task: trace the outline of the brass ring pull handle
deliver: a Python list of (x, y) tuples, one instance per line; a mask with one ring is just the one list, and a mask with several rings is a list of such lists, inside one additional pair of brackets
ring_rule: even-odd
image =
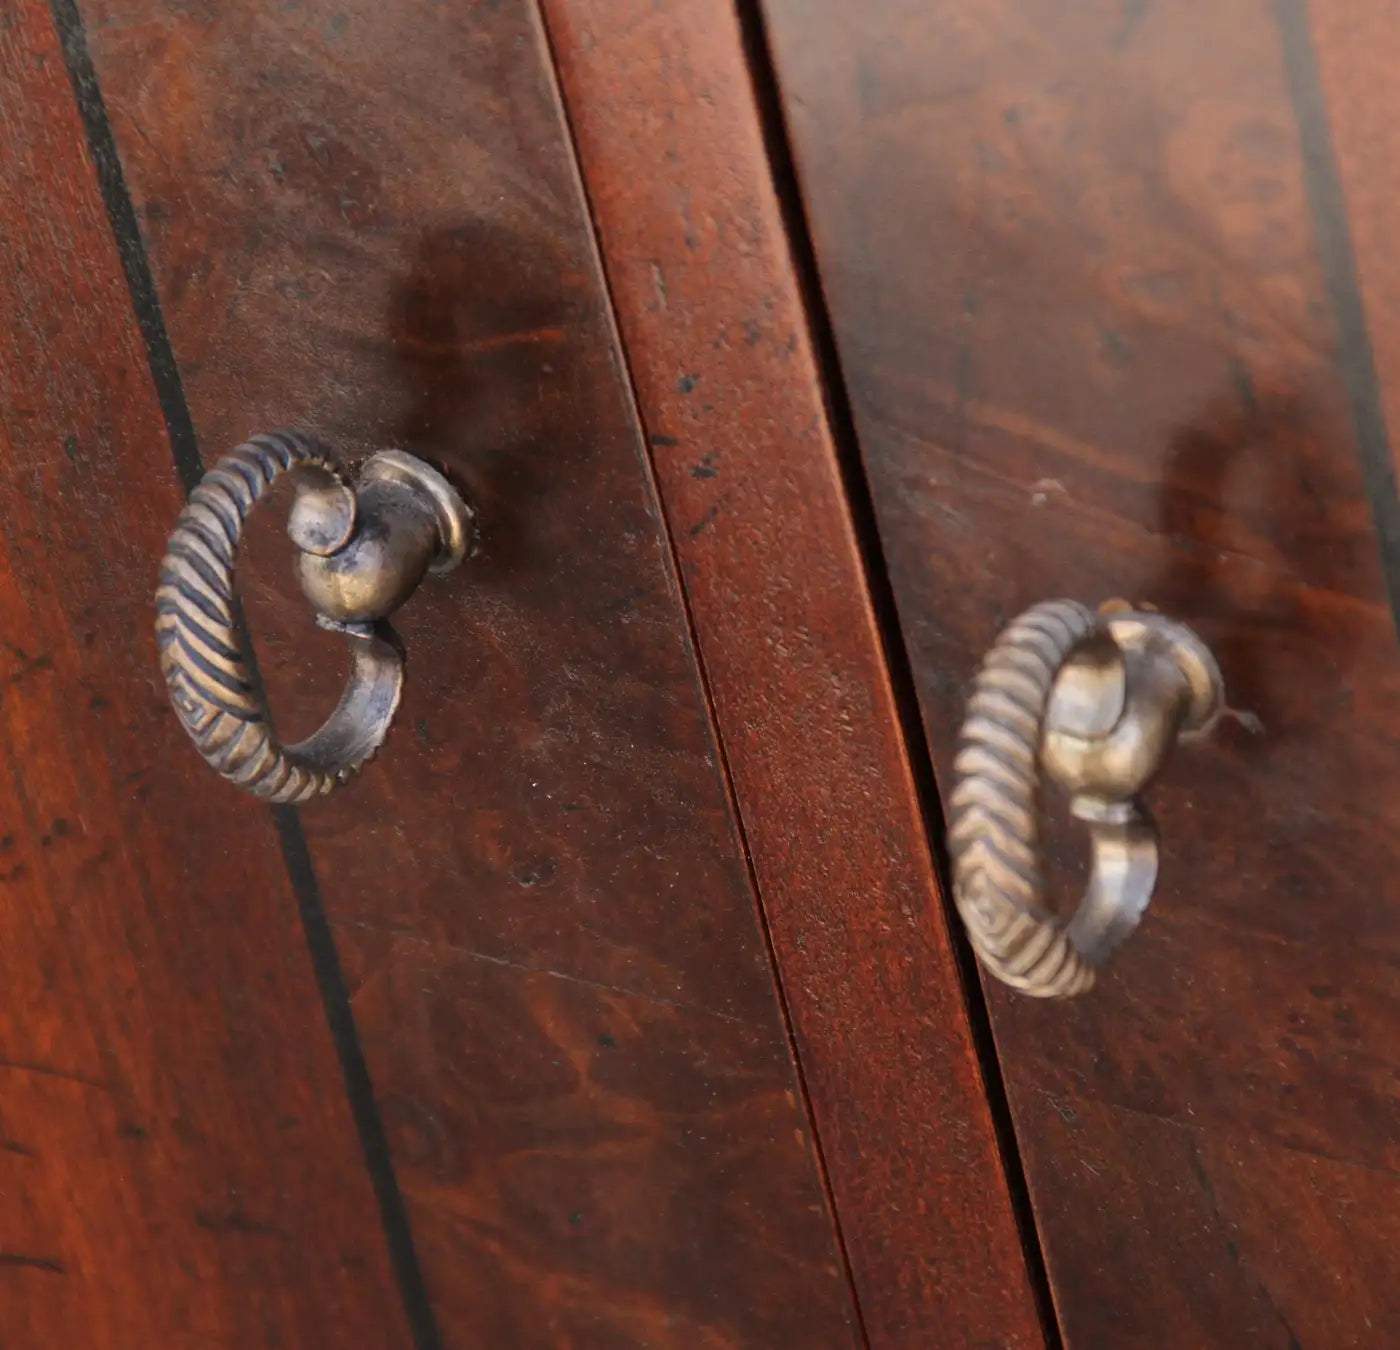
[[(222, 458), (194, 489), (169, 539), (156, 595), (156, 630), (162, 668), (177, 715), (205, 759), (225, 778), (255, 795), (279, 803), (298, 802), (325, 793), (359, 769), (383, 743), (399, 702), (404, 668), (398, 640), (383, 620), (409, 597), (428, 570), (445, 571), (461, 563), (472, 538), (472, 513), (444, 477), (410, 454), (383, 451), (367, 460), (354, 486), (332, 453), (304, 434), (281, 431), (254, 437)], [(276, 738), (241, 637), (234, 583), (236, 554), (248, 514), (281, 473), (291, 472), (297, 491), (286, 528), (298, 549), (299, 580), (322, 625), (346, 634), (353, 664), (345, 692), (327, 721), (308, 739), (284, 748)]]
[[(1180, 734), (1205, 730), (1224, 708), (1222, 678), (1212, 654), (1192, 631), (1155, 613), (1137, 612), (1115, 602), (1097, 613), (1080, 604), (1062, 600), (1038, 604), (1013, 621), (998, 638), (977, 676), (962, 729), (950, 802), (949, 841), (956, 905), (982, 964), (1002, 981), (1034, 997), (1068, 997), (1088, 990), (1105, 961), (1134, 930), (1151, 897), (1157, 874), (1157, 833), (1138, 796), (1156, 774)], [(1045, 903), (1038, 848), (1038, 802), (1042, 771), (1070, 794), (1070, 813), (1089, 827), (1092, 866), (1086, 892), (1074, 914), (1061, 919)]]

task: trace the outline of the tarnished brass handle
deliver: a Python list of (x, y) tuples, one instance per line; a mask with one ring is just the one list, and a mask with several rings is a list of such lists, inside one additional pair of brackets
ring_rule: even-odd
[[(964, 721), (950, 802), (949, 835), (955, 902), (980, 960), (999, 980), (1037, 997), (1069, 997), (1091, 988), (1098, 968), (1132, 932), (1150, 900), (1157, 873), (1157, 832), (1138, 796), (1158, 771), (1179, 734), (1205, 730), (1223, 709), (1223, 683), (1213, 655), (1192, 631), (1159, 615), (1112, 604), (1097, 612), (1063, 599), (1035, 605), (1008, 626), (991, 649), (977, 677)], [(1039, 854), (1038, 800), (1042, 770), (1071, 794), (1070, 812), (1089, 827), (1092, 867), (1086, 892), (1074, 914), (1061, 918), (1045, 905)]]
[[(162, 668), (177, 715), (205, 759), (230, 782), (274, 803), (298, 802), (326, 792), (360, 768), (382, 744), (399, 703), (403, 671), (399, 641), (383, 620), (410, 596), (428, 570), (448, 571), (465, 557), (472, 535), (472, 514), (461, 497), (437, 471), (407, 453), (386, 450), (369, 458), (353, 487), (334, 454), (304, 434), (281, 431), (255, 437), (226, 455), (196, 486), (169, 539), (156, 595), (156, 630)], [(297, 547), (300, 582), (322, 626), (344, 633), (351, 644), (352, 669), (345, 691), (328, 720), (308, 739), (284, 748), (275, 737), (242, 640), (234, 587), (235, 561), (246, 518), (281, 473), (290, 470), (297, 489), (287, 529)]]

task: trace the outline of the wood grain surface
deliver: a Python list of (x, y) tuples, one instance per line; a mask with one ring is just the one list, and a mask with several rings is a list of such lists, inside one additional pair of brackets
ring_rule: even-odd
[(159, 406), (49, 7), (21, 0), (0, 16), (0, 622), (0, 1191), (0, 1341), (7, 1349), (409, 1345), (408, 1331), (291, 892), (266, 814), (235, 796), (212, 793), (171, 712), (152, 657), (152, 571), (180, 498)]
[[(1317, 157), (1332, 180), (1319, 186), (1337, 194), (1330, 204), (1337, 231), (1342, 274), (1338, 280), (1353, 293), (1351, 378), (1355, 399), (1370, 405), (1358, 420), (1379, 461), (1390, 459), (1392, 480), (1397, 469), (1395, 428), (1400, 428), (1400, 272), (1391, 243), (1397, 180), (1400, 176), (1400, 129), (1393, 116), (1395, 102), (1387, 58), (1395, 31), (1395, 7), (1381, 2), (1340, 6), (1295, 1), (1285, 8), (1304, 83), (1303, 95), (1312, 99)], [(1399, 511), (1385, 523), (1393, 530), (1400, 530)], [(1392, 544), (1400, 543), (1400, 533), (1391, 534)], [(1394, 492), (1393, 482), (1377, 490)]]
[(872, 1346), (1043, 1344), (853, 528), (734, 10), (727, 2), (603, 4), (596, 0), (548, 0), (544, 6), (626, 348), (812, 1101)]
[[(1400, 1038), (1394, 974), (1400, 919), (1389, 897), (1400, 835), (1400, 795), (1390, 791), (1399, 740), (1400, 665), (1372, 517), (1388, 515), (1363, 423), (1345, 230), (1333, 216), (1298, 6), (1242, 0), (1195, 6), (890, 1), (872, 9), (770, 0), (764, 5), (822, 275), (937, 769), (945, 784), (966, 686), (1000, 624), (1028, 604), (1053, 596), (1144, 599), (1197, 626), (1218, 652), (1236, 712), (1210, 744), (1180, 754), (1153, 797), (1166, 846), (1161, 884), (1145, 923), (1095, 994), (1075, 1004), (1042, 1006), (989, 988), (997, 1037), (1066, 1344), (1075, 1347), (1380, 1346), (1400, 1337), (1393, 1217), (1400, 1194), (1395, 1128)], [(1051, 852), (1056, 883), (1075, 885), (1073, 836), (1063, 828)]]
[[(858, 1332), (751, 885), (729, 804), (683, 609), (624, 376), (538, 16), (526, 0), (484, 5), (198, 4), (92, 0), (81, 9), (195, 427), (209, 455), (263, 426), (303, 425), (352, 453), (396, 444), (441, 462), (480, 505), (482, 552), (453, 577), (426, 585), (402, 613), (409, 679), (397, 729), (369, 773), (302, 816), (433, 1310), (428, 1341), (448, 1346), (713, 1348), (856, 1344)], [(330, 704), (343, 655), (310, 640), (304, 602), (254, 547), (244, 590), (279, 726), (309, 726)], [(222, 803), (230, 791), (211, 777), (204, 789)]]

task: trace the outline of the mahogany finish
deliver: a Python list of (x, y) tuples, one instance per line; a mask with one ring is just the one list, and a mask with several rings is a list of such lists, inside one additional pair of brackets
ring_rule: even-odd
[(1344, 197), (1338, 219), (1353, 256), (1354, 275), (1346, 279), (1359, 286), (1361, 303), (1353, 317), (1361, 331), (1352, 335), (1359, 344), (1351, 380), (1358, 396), (1376, 401), (1368, 428), (1380, 452), (1396, 453), (1393, 428), (1400, 427), (1400, 268), (1393, 246), (1393, 217), (1400, 178), (1400, 124), (1396, 120), (1390, 52), (1394, 33), (1394, 13), (1381, 4), (1334, 6), (1315, 4), (1295, 7), (1296, 44), (1316, 63), (1318, 79), (1315, 94), (1321, 114), (1317, 134), (1335, 166), (1335, 187)]
[(265, 812), (233, 796), (209, 791), (208, 772), (190, 755), (154, 667), (151, 619), (153, 566), (180, 501), (164, 425), (49, 7), (21, 0), (0, 21), (0, 521), (0, 683), (0, 1194), (0, 1342), (9, 1349), (379, 1345), (408, 1350), (407, 1328), (290, 887)]
[[(455, 576), (423, 586), (401, 618), (410, 680), (395, 732), (371, 772), (300, 816), (337, 943), (437, 1328), (419, 1334), (448, 1346), (746, 1348), (855, 1345), (858, 1332), (764, 940), (611, 321), (538, 18), (529, 2), (406, 7), (85, 0), (89, 40), (198, 437), (209, 458), (257, 427), (303, 425), (352, 453), (394, 444), (441, 462), (480, 505), (483, 549)], [(308, 726), (323, 715), (342, 672), (308, 636), (304, 602), (256, 553), (244, 584), (278, 723)], [(199, 791), (226, 809), (232, 792), (210, 775)]]
[[(1389, 790), (1399, 742), (1400, 670), (1372, 519), (1395, 503), (1368, 499), (1354, 423), (1363, 423), (1344, 236), (1331, 209), (1299, 7), (1245, 0), (1195, 6), (893, 0), (869, 8), (768, 0), (765, 7), (822, 275), (937, 768), (946, 783), (966, 686), (1001, 623), (1029, 603), (1052, 596), (1146, 600), (1197, 628), (1219, 655), (1236, 710), (1211, 744), (1175, 763), (1154, 799), (1164, 838), (1163, 878), (1145, 924), (1091, 997), (1045, 1006), (989, 988), (998, 1042), (1065, 1340), (1070, 1347), (1378, 1346), (1400, 1340), (1396, 1084), (1400, 1079), (1400, 913), (1389, 897), (1400, 860), (1400, 795)], [(1071, 856), (1058, 847), (1056, 883), (1076, 885)]]
[[(0, 1344), (30, 1346), (660, 1347), (668, 1350), (1044, 1344), (971, 1027), (933, 867), (750, 79), (767, 73), (721, 0), (539, 0), (451, 6), (22, 0), (0, 22), (0, 693), (0, 1183)], [(1376, 6), (1306, 13), (1302, 0), (1224, 0), (1192, 7), (1046, 0), (763, 0), (820, 270), (936, 769), (945, 782), (967, 685), (1002, 621), (1047, 595), (1145, 600), (1192, 624), (1219, 653), (1235, 709), (1210, 743), (1175, 762), (1154, 799), (1166, 848), (1159, 894), (1140, 932), (1090, 998), (1052, 1006), (985, 989), (1064, 1343), (1075, 1349), (1400, 1344), (1399, 918), (1387, 895), (1400, 859), (1396, 636), (1384, 577), (1400, 578), (1400, 524), (1385, 412), (1400, 416), (1400, 280), (1390, 259), (1384, 27)], [(410, 689), (381, 761), (345, 793), (272, 820), (203, 767), (164, 701), (150, 625), (155, 569), (196, 453), (185, 410), (209, 459), (261, 427), (301, 424), (355, 455), (395, 444), (438, 460), (482, 508), (482, 551), (403, 613)], [(268, 510), (241, 579), (279, 727), (291, 737), (322, 718), (343, 674), (337, 639), (313, 630)], [(1079, 883), (1069, 829), (1051, 838), (1053, 884)], [(161, 366), (160, 314), (139, 291), (147, 254), (177, 366)]]
[(546, 0), (545, 10), (641, 409), (812, 1101), (871, 1345), (1042, 1345), (942, 908), (823, 403), (822, 390), (776, 198), (734, 8), (724, 1)]

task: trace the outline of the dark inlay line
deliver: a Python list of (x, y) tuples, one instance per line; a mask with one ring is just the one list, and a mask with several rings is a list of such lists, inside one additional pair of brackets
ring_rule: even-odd
[(869, 591), (925, 827), (933, 850), (969, 1019), (1030, 1284), (1049, 1350), (1062, 1350), (1063, 1342), (986, 1000), (975, 957), (960, 920), (952, 908), (943, 813), (911, 663), (904, 641), (894, 591), (885, 561), (873, 498), (865, 473), (856, 426), (823, 287), (760, 0), (735, 0), (770, 163), (809, 325), (845, 492), (864, 564)]
[(296, 808), (283, 805), (272, 807), (284, 857), (293, 885), (305, 934), (367, 1166), (376, 1195), (390, 1255), (417, 1350), (443, 1350), (442, 1338), (416, 1253), (409, 1218), (397, 1178), (330, 924), (327, 918), (313, 864)]
[(91, 58), (76, 0), (51, 0), (51, 7), (109, 220), (114, 234), (164, 420), (168, 428), (175, 466), (187, 494), (198, 484), (203, 469), (195, 434), (151, 275), (144, 256), (135, 209), (125, 186), (115, 143)]
[(1381, 561), (1394, 621), (1400, 626), (1400, 497), (1353, 247), (1343, 190), (1333, 148), (1331, 129), (1309, 25), (1306, 0), (1272, 0), (1298, 129), (1305, 182), (1327, 292), (1335, 323), (1337, 347), (1335, 361), (1344, 382), (1381, 553)]
[[(303, 829), (294, 806), (278, 806), (272, 812), (286, 869), (294, 892), (322, 1004), (336, 1050), (352, 1115), (379, 1209), (387, 1248), (416, 1350), (442, 1350), (443, 1343), (421, 1269), (340, 962)], [(187, 494), (200, 482), (204, 466), (146, 254), (76, 0), (50, 0), (55, 24), (147, 356), (148, 364), (170, 440), (175, 467)], [(239, 615), (238, 625), (258, 697), (267, 703), (255, 658)]]

